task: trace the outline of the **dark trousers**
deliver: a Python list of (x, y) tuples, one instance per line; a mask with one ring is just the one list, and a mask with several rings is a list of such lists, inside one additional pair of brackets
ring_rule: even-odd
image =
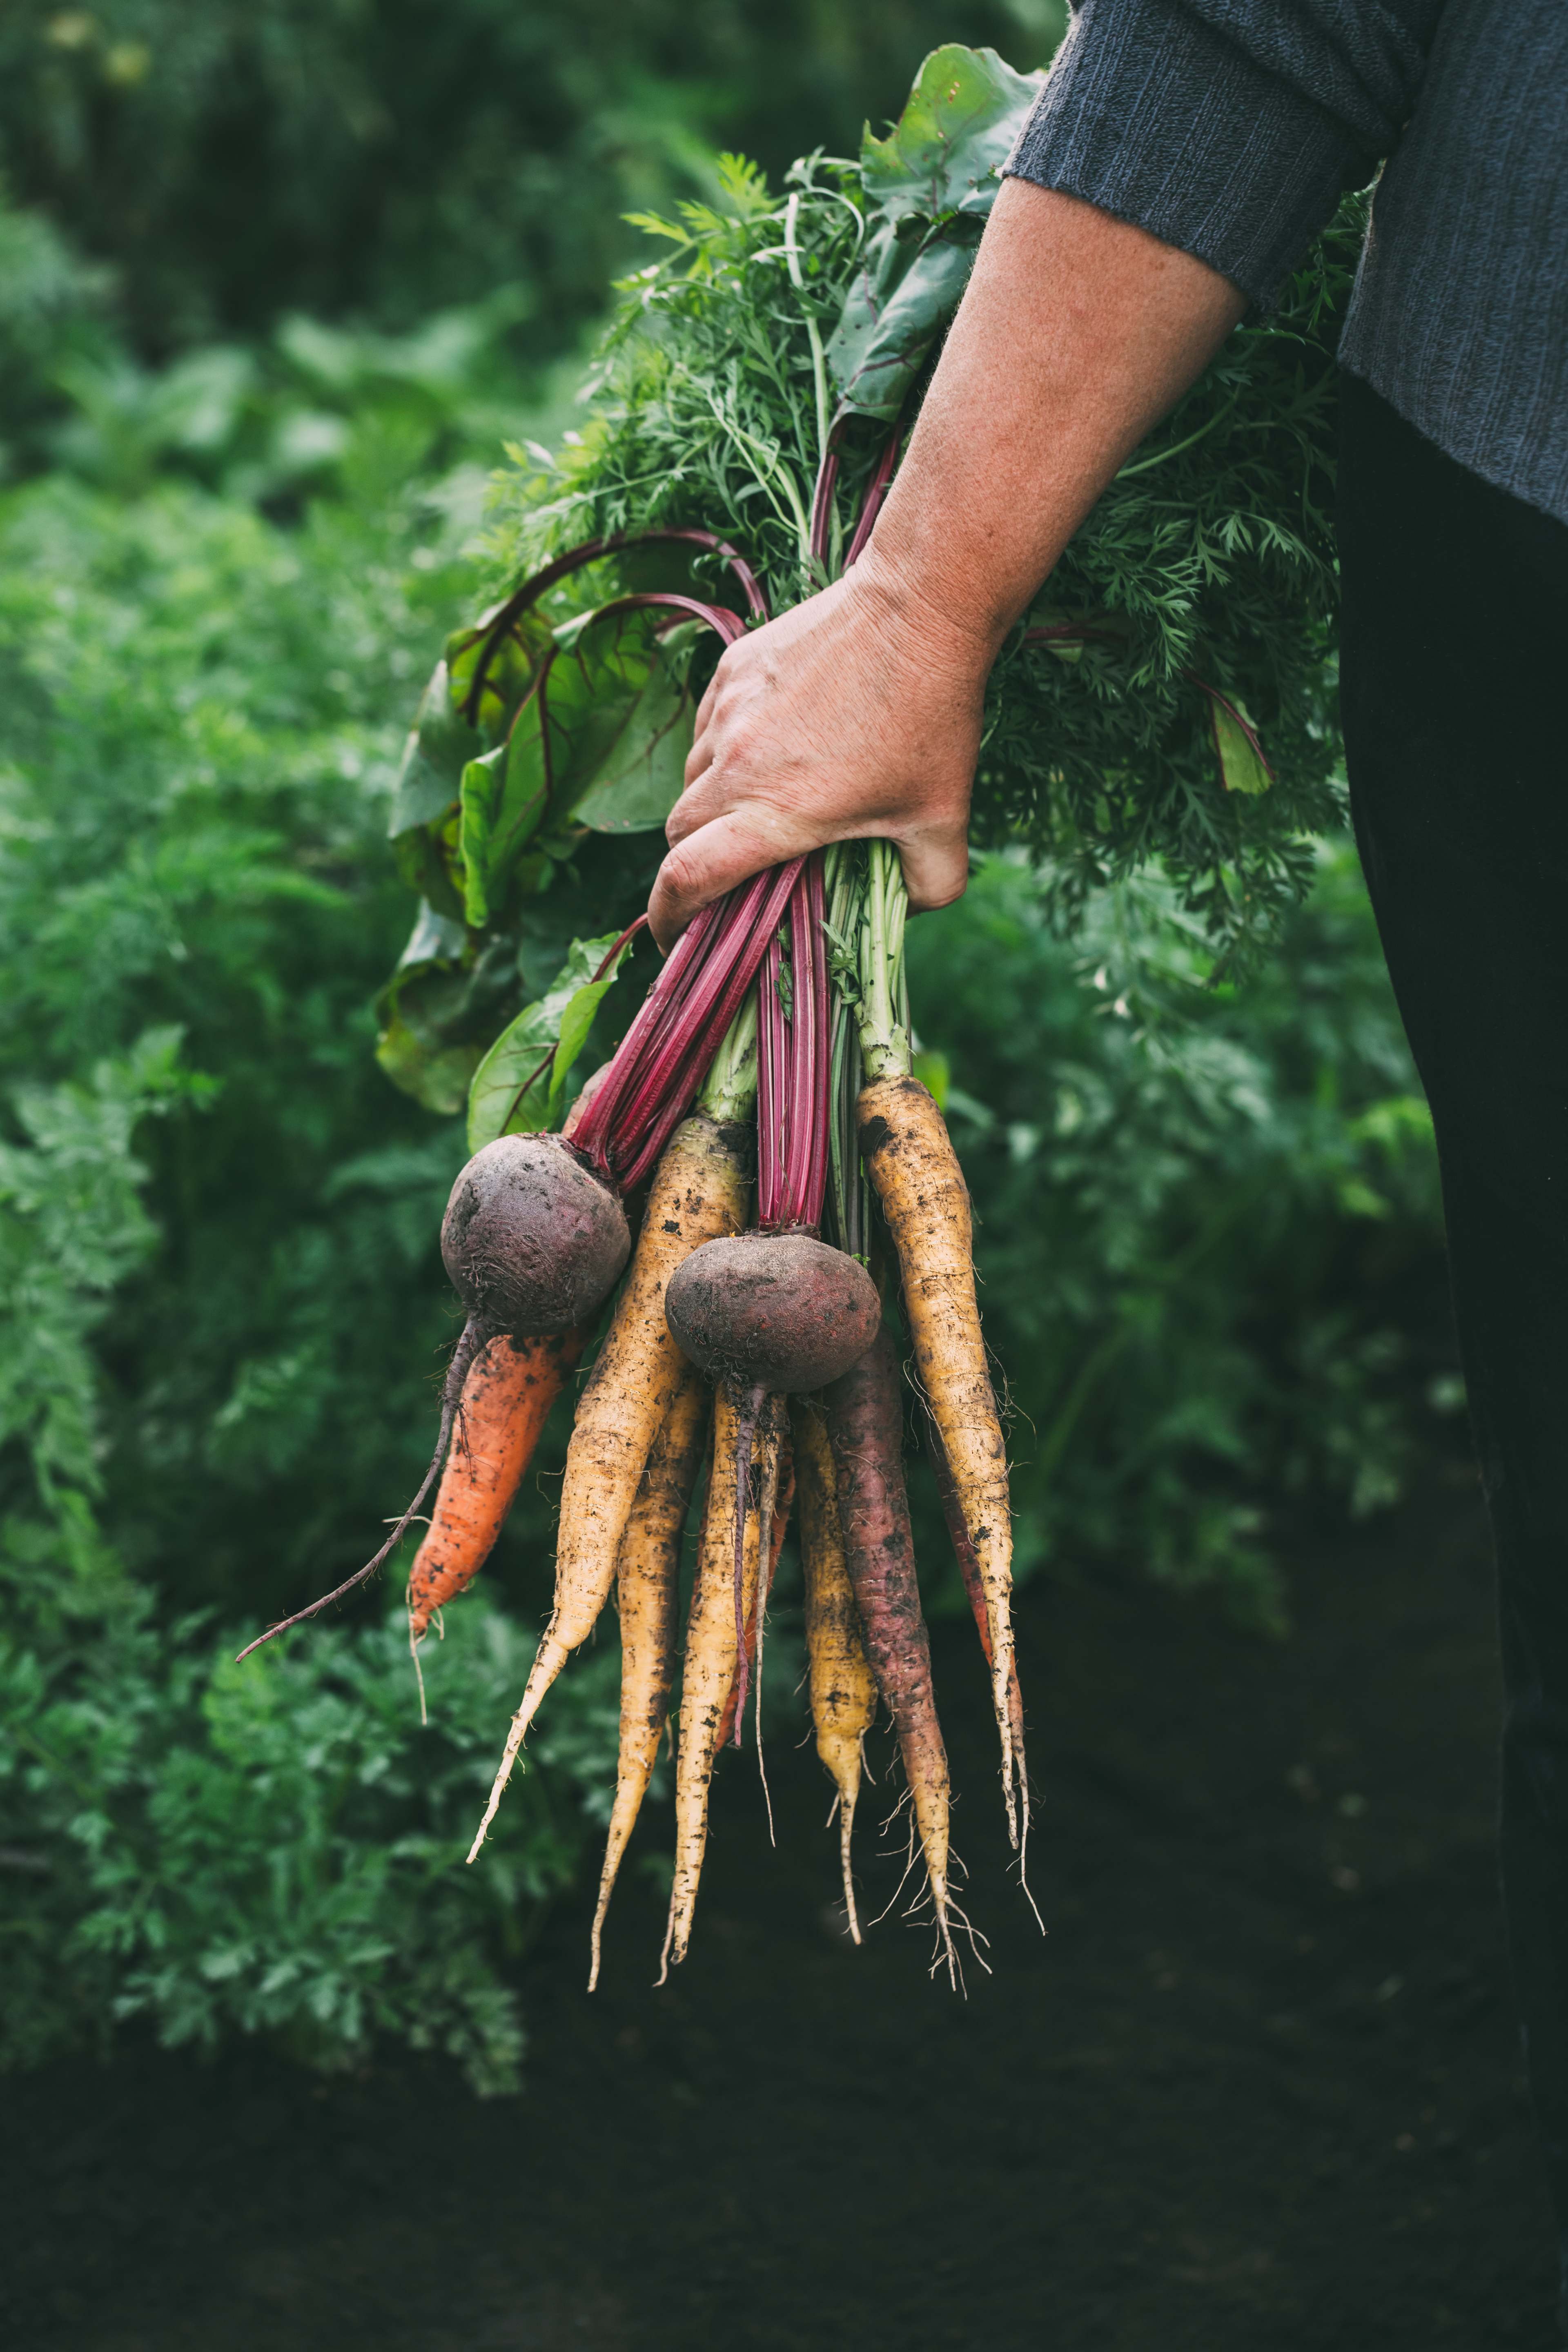
[(1496, 1546), (1506, 1699), (1502, 1745), (1501, 1852), (1504, 1902), (1520, 2025), (1556, 2215), (1568, 2265), (1568, 527), (1488, 484), (1438, 451), (1363, 383), (1343, 380), (1338, 527), (1343, 578), (1342, 711), (1357, 839), (1401, 1011), (1436, 1119), (1455, 1307), (1472, 1423)]

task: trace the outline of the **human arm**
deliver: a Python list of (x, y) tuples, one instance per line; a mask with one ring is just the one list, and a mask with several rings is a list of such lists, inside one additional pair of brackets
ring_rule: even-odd
[(965, 832), (985, 678), (1007, 631), (1125, 457), (1198, 373), (1246, 308), (1246, 297), (1207, 265), (1078, 199), (1010, 179), (1000, 191), (970, 282), (896, 480), (868, 549), (844, 579), (728, 650), (700, 709), (685, 791), (668, 824), (670, 845), (649, 908), (656, 936), (667, 946), (700, 906), (758, 868), (834, 839), (879, 834), (899, 843), (914, 905), (935, 908), (962, 894), (966, 872)]
[[(847, 578), (727, 651), (705, 699), (649, 914), (666, 944), (700, 904), (762, 866), (830, 839), (880, 833), (899, 842), (915, 904), (944, 904), (964, 887), (964, 833), (986, 674), (1009, 628), (1129, 452), (1199, 373), (1251, 299), (1264, 300), (1348, 184), (1365, 177), (1420, 65), (1420, 42), (1405, 20), (1435, 14), (1435, 0), (1089, 0), (1010, 166), (962, 304), (894, 488), (868, 551)], [(1376, 54), (1358, 67), (1344, 47), (1347, 30)]]

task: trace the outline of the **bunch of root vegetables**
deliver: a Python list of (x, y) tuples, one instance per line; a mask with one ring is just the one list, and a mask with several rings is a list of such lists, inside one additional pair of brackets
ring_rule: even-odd
[[(850, 843), (759, 876), (691, 923), (605, 1066), (572, 1103), (568, 1080), (637, 928), (576, 942), (551, 986), (537, 990), (537, 940), (561, 937), (551, 893), (612, 869), (612, 836), (658, 834), (680, 790), (696, 706), (720, 647), (844, 573), (868, 542), (1037, 79), (953, 44), (926, 60), (899, 123), (852, 163), (815, 156), (794, 167), (782, 202), (742, 158), (721, 160), (721, 200), (641, 224), (673, 250), (629, 280), (562, 451), (518, 450), (506, 596), (450, 639), (421, 703), (393, 803), (393, 849), (421, 905), (407, 950), (379, 999), (381, 1066), (431, 1112), (467, 1110), (469, 1158), (446, 1211), (442, 1254), (466, 1308), (426, 1484), (373, 1561), (300, 1616), (312, 1616), (383, 1565), (440, 1478), (407, 1591), (413, 1652), (489, 1556), (549, 1415), (587, 1356), (562, 1491), (553, 1610), (502, 1755), (476, 1853), (552, 1685), (616, 1593), (623, 1659), (618, 1775), (594, 1935), (594, 1972), (614, 1882), (667, 1729), (675, 1753), (676, 1863), (665, 1963), (689, 1948), (716, 1758), (756, 1708), (771, 1587), (792, 1515), (804, 1563), (810, 1696), (819, 1753), (836, 1785), (846, 1907), (858, 1941), (850, 1845), (868, 1728), (884, 1706), (896, 1733), (940, 1958), (955, 1973), (947, 1763), (935, 1708), (901, 1464), (907, 1398), (921, 1432), (992, 1680), (1005, 1814), (1022, 1861), (1029, 1810), (1011, 1626), (1008, 1466), (975, 1304), (968, 1197), (937, 1103), (915, 1077), (902, 948), (906, 905), (897, 856), (884, 842)], [(1225, 960), (1243, 953), (1310, 874), (1310, 834), (1336, 819), (1321, 673), (1331, 609), (1332, 349), (1357, 225), (1348, 214), (1294, 283), (1275, 319), (1238, 329), (1178, 410), (1121, 470), (1004, 648), (991, 677), (974, 810), (982, 834), (1051, 857), (1064, 920), (1088, 887), (1158, 856)], [(695, 1511), (699, 1558), (683, 1632), (679, 1622), (683, 1546)]]
[[(623, 1657), (617, 1778), (593, 1936), (593, 1979), (614, 1882), (665, 1738), (675, 1754), (675, 1866), (664, 1963), (683, 1959), (692, 1933), (715, 1761), (757, 1705), (771, 1587), (793, 1513), (804, 1567), (810, 1700), (818, 1752), (836, 1786), (845, 1906), (851, 1934), (860, 1941), (850, 1850), (867, 1735), (882, 1705), (896, 1734), (940, 1957), (954, 1971), (947, 1760), (935, 1706), (903, 1474), (905, 1378), (893, 1327), (908, 1332), (911, 1381), (994, 1687), (1004, 1799), (1016, 1846), (1026, 1840), (1027, 1800), (1010, 1616), (1010, 1520), (1005, 1443), (976, 1309), (968, 1195), (938, 1104), (914, 1076), (902, 958), (906, 898), (896, 852), (874, 841), (844, 845), (771, 870), (702, 913), (679, 942), (614, 1056), (580, 1096), (566, 1133), (504, 1134), (482, 1146), (456, 1181), (442, 1227), (443, 1259), (468, 1312), (445, 1386), (439, 1445), (421, 1493), (357, 1582), (383, 1562), (440, 1472), (439, 1491), (408, 1582), (409, 1631), (415, 1649), (488, 1557), (554, 1400), (572, 1377), (596, 1315), (621, 1284), (576, 1409), (562, 1494), (553, 1606), (468, 1857), (474, 1859), (549, 1688), (616, 1594)], [(697, 1562), (682, 1639), (679, 1620), (683, 1538), (700, 1489)]]

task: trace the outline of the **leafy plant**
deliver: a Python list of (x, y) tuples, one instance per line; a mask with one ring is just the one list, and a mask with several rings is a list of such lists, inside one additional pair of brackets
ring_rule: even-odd
[(1, 2058), (34, 2060), (113, 2020), (148, 2018), (164, 2044), (211, 2047), (231, 2032), (267, 2032), (307, 2063), (340, 2067), (362, 2061), (378, 2035), (449, 2054), (480, 2093), (515, 2090), (524, 2045), (513, 1993), (502, 1976), (550, 1895), (569, 1882), (592, 1823), (605, 1820), (614, 1781), (615, 1657), (606, 1654), (573, 1682), (499, 1831), (471, 1871), (462, 1862), (490, 1769), (494, 1732), (532, 1652), (524, 1631), (480, 1598), (455, 1618), (426, 1674), (432, 1727), (421, 1732), (402, 1616), (235, 1666), (204, 1619), (158, 1628), (149, 1594), (124, 1598), (94, 1637), (45, 1649), (12, 1639), (0, 1645), (0, 1783), (5, 1790), (10, 1871), (33, 1898), (11, 1926), (14, 1962)]
[(393, 331), (510, 283), (521, 296), (514, 341), (535, 359), (572, 349), (628, 249), (623, 213), (710, 186), (713, 146), (743, 142), (777, 167), (818, 138), (846, 148), (937, 39), (1024, 40), (1032, 63), (1048, 57), (1066, 27), (1066, 0), (864, 0), (851, 12), (819, 0), (784, 0), (763, 11), (738, 0), (706, 0), (697, 16), (676, 0), (535, 0), (525, 9), (456, 0), (438, 9), (390, 0), (374, 8), (328, 8), (296, 0), (100, 0), (91, 8), (16, 0), (0, 16), (0, 154), (24, 202), (43, 206), (81, 248), (117, 268), (133, 344), (142, 359), (265, 332), (285, 312), (364, 319)]
[[(425, 899), (414, 940), (427, 941), (433, 916), (451, 926), (437, 984), (481, 972), (525, 900), (542, 892), (581, 824), (656, 824), (679, 789), (692, 708), (720, 641), (812, 593), (854, 557), (889, 478), (935, 337), (959, 298), (1006, 152), (1039, 88), (991, 54), (949, 46), (927, 59), (899, 125), (849, 165), (816, 156), (792, 168), (782, 204), (754, 164), (723, 158), (721, 201), (640, 223), (675, 252), (631, 278), (581, 397), (585, 417), (556, 457), (524, 449), (494, 549), (512, 592), (449, 646), (421, 706), (394, 822), (403, 869)], [(1279, 320), (1237, 332), (1173, 422), (1129, 463), (1074, 541), (993, 674), (975, 814), (982, 839), (1025, 841), (1051, 862), (1059, 916), (1070, 921), (1091, 889), (1156, 859), (1231, 962), (1253, 959), (1311, 875), (1308, 835), (1340, 814), (1324, 672), (1334, 581), (1325, 496), (1331, 475), (1331, 363), (1337, 309), (1348, 289), (1353, 207), (1299, 278)], [(395, 982), (383, 1055), (401, 1083), (428, 1099), (454, 1080), (447, 1036), (406, 1039)], [(617, 654), (633, 618), (642, 636), (641, 666), (597, 668), (585, 651), (603, 638)], [(635, 795), (611, 751), (629, 731), (641, 761)], [(707, 625), (702, 635), (669, 634), (670, 612)]]
[[(572, 1866), (614, 1753), (613, 1654), (573, 1676), (486, 1878), (452, 1862), (544, 1602), (551, 1461), (428, 1662), (436, 1728), (421, 1738), (402, 1635), (369, 1614), (233, 1675), (234, 1634), (345, 1571), (426, 1460), (441, 1352), (457, 1328), (434, 1244), (475, 1066), (514, 1051), (519, 1084), (586, 1010), (596, 1019), (564, 1089), (605, 1050), (654, 964), (636, 947), (626, 983), (587, 1008), (589, 958), (643, 906), (659, 846), (654, 825), (703, 671), (694, 614), (616, 627), (580, 619), (616, 597), (662, 589), (741, 620), (745, 583), (714, 547), (626, 549), (557, 583), (469, 736), (448, 688), (481, 641), (468, 628), (481, 450), (503, 395), (501, 315), (444, 312), (424, 331), (308, 326), (156, 364), (115, 354), (102, 279), (33, 221), (0, 335), (18, 352), (16, 464), (56, 470), (0, 489), (0, 1562), (5, 1581), (0, 1888), (10, 2054), (37, 2057), (138, 2014), (170, 2040), (267, 2031), (314, 2063), (356, 2062), (379, 2032), (441, 2046), (493, 2087), (517, 2062), (509, 1958)], [(1219, 1590), (1257, 1622), (1282, 1617), (1269, 1538), (1281, 1495), (1333, 1488), (1359, 1509), (1390, 1496), (1434, 1406), (1459, 1399), (1448, 1360), (1411, 1315), (1438, 1250), (1433, 1153), (1352, 856), (1313, 849), (1314, 890), (1247, 986), (1216, 976), (1212, 908), (1188, 908), (1180, 861), (1082, 896), (1085, 883), (1194, 824), (1265, 825), (1284, 797), (1221, 798), (1207, 704), (1179, 664), (1240, 695), (1282, 773), (1328, 774), (1332, 745), (1301, 635), (1268, 633), (1317, 574), (1289, 544), (1227, 542), (1217, 507), (1200, 515), (1152, 613), (1120, 581), (1168, 485), (1213, 447), (1252, 518), (1328, 430), (1317, 362), (1336, 262), (1274, 340), (1235, 346), (1238, 378), (1215, 376), (1118, 487), (1007, 657), (1063, 750), (1039, 779), (1028, 729), (990, 738), (987, 824), (1022, 809), (1044, 866), (985, 858), (968, 900), (908, 934), (925, 1071), (947, 1094), (977, 1205), (989, 1326), (1011, 1377), (1026, 1567), (1133, 1564)], [(710, 516), (782, 597), (811, 582), (812, 489), (839, 295), (861, 227), (821, 164), (777, 198), (738, 166), (664, 239), (672, 259), (627, 288), (576, 443), (514, 469), (486, 561), (506, 579), (577, 531), (638, 517), (636, 463), (680, 457), (669, 514)], [(597, 629), (619, 668), (620, 729), (573, 809), (527, 833), (475, 929), (456, 843), (401, 839), (396, 856), (437, 859), (458, 903), (425, 916), (376, 1010), (374, 994), (407, 929), (405, 886), (387, 843), (450, 816), (468, 761), (493, 754), (538, 674)], [(887, 436), (856, 416), (844, 425), (822, 569), (839, 558)], [(1129, 835), (1126, 801), (1078, 824), (1100, 740), (1111, 803), (1133, 772), (1153, 779), (1156, 832)], [(1156, 653), (1180, 722), (1144, 740), (1124, 688)], [(452, 636), (447, 703), (428, 706), (402, 770), (402, 720), (435, 646)], [(372, 1049), (402, 1024), (427, 1108), (388, 1086)], [(679, 338), (712, 335), (719, 413), (673, 367)], [(1252, 661), (1291, 680), (1301, 740), (1253, 683)], [(910, 256), (964, 235), (931, 198)], [(1205, 615), (1229, 604), (1237, 669), (1224, 672)], [(137, 314), (185, 301), (176, 255)], [(110, 10), (68, 71), (132, 33)], [(1297, 500), (1287, 522), (1310, 556), (1318, 522)], [(1301, 880), (1304, 855), (1281, 824), (1281, 874)]]

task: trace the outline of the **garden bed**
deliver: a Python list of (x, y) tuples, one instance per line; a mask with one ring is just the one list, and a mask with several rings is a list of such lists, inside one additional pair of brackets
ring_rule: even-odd
[[(1020, 1645), (1039, 1794), (1032, 1876), (1051, 1935), (1043, 1944), (1005, 1874), (985, 1678), (963, 1626), (934, 1629), (973, 1916), (992, 1937), (992, 1977), (970, 1964), (966, 2001), (924, 1975), (929, 1930), (887, 1921), (858, 1953), (839, 1933), (827, 1785), (811, 1751), (776, 1738), (770, 1769), (780, 1843), (770, 1851), (752, 1762), (732, 1756), (721, 1769), (700, 1937), (678, 1983), (652, 1989), (664, 1905), (646, 1857), (668, 1842), (668, 1809), (651, 1806), (628, 1863), (599, 1993), (584, 1993), (591, 1885), (560, 1908), (521, 1971), (531, 2047), (524, 2099), (476, 2102), (445, 2064), (405, 2057), (325, 2084), (253, 2047), (215, 2065), (132, 2048), (109, 2073), (78, 2062), (9, 2084), (4, 2189), (11, 2256), (0, 2321), (28, 2351), (321, 2352), (663, 2352), (677, 2346), (1054, 2352), (1541, 2346), (1551, 2340), (1551, 2237), (1505, 1990), (1491, 1851), (1497, 1671), (1485, 1538), (1472, 1480), (1456, 1465), (1373, 1531), (1302, 1530), (1289, 1550), (1298, 1633), (1281, 1644), (1238, 1632), (1210, 1608), (1135, 1586), (1036, 1584), (1020, 1596)], [(898, 1870), (868, 1861), (867, 1910), (890, 1895)]]

